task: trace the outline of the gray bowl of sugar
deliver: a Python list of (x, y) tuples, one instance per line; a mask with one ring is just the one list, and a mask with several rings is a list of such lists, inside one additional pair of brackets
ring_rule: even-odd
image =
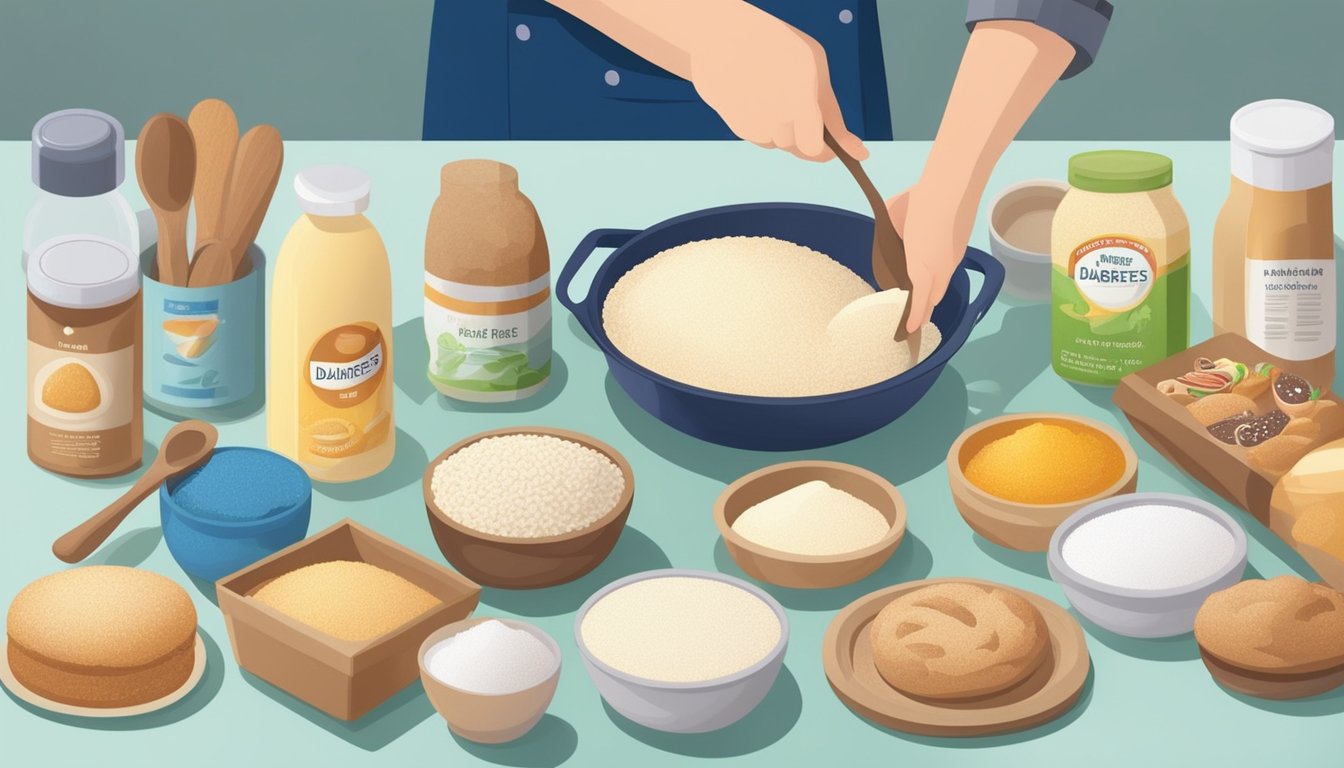
[(1153, 638), (1174, 636), (1192, 632), (1197, 610), (1208, 596), (1240, 581), (1247, 562), (1247, 534), (1232, 517), (1212, 504), (1191, 497), (1162, 493), (1139, 493), (1116, 496), (1084, 507), (1063, 522), (1054, 533), (1049, 546), (1047, 562), (1052, 579), (1060, 584), (1074, 609), (1101, 628), (1129, 637)]
[(764, 591), (744, 581), (718, 573), (680, 569), (663, 569), (638, 573), (618, 580), (597, 591), (579, 610), (575, 622), (576, 639), (586, 670), (606, 703), (623, 717), (648, 728), (673, 733), (699, 733), (722, 729), (745, 717), (763, 701), (780, 673), (788, 638), (788, 623), (783, 607)]

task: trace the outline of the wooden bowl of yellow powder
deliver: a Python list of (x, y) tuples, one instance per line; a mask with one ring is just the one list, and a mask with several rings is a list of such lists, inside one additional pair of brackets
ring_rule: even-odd
[(1027, 413), (1001, 416), (970, 427), (951, 445), (946, 463), (953, 500), (960, 514), (977, 533), (998, 545), (1021, 551), (1047, 551), (1052, 533), (1072, 513), (1093, 502), (1123, 493), (1133, 493), (1137, 486), (1137, 456), (1119, 430), (1095, 420), (1059, 413)]
[(738, 479), (722, 492), (715, 504), (714, 519), (730, 555), (742, 570), (755, 579), (790, 588), (817, 589), (838, 587), (863, 579), (881, 567), (898, 548), (906, 529), (906, 506), (897, 488), (883, 477), (854, 465), (825, 461), (798, 461), (769, 466)]

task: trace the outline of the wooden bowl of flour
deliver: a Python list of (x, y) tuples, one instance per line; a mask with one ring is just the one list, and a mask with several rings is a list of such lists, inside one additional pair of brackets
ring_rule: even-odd
[[(752, 578), (780, 586), (798, 589), (825, 589), (851, 584), (872, 574), (890, 558), (902, 541), (906, 527), (906, 505), (897, 488), (884, 478), (866, 469), (844, 463), (824, 461), (800, 461), (773, 465), (741, 477), (721, 493), (714, 507), (715, 521), (729, 553), (738, 566)], [(870, 505), (885, 517), (890, 527), (880, 540), (866, 547), (842, 554), (816, 555), (784, 551), (764, 546), (745, 537), (733, 528), (733, 524), (749, 508), (801, 484), (819, 480)]]

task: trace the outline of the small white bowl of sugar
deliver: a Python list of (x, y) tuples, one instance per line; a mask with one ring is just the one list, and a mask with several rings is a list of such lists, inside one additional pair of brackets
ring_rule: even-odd
[(500, 743), (515, 740), (532, 729), (541, 719), (555, 694), (561, 666), (561, 655), (558, 645), (544, 630), (521, 621), (476, 617), (450, 624), (432, 633), (420, 647), (419, 662), (422, 682), (429, 700), (456, 736), (480, 743)]
[(1208, 596), (1241, 580), (1247, 561), (1246, 532), (1230, 515), (1213, 505), (1192, 497), (1162, 493), (1140, 493), (1115, 496), (1080, 509), (1057, 528), (1049, 545), (1047, 564), (1052, 578), (1059, 583), (1075, 610), (1102, 628), (1127, 637), (1148, 638), (1175, 636), (1191, 632), (1198, 609)]

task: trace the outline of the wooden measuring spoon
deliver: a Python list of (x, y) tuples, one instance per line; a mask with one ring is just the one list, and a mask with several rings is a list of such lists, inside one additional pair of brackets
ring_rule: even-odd
[(185, 121), (173, 114), (161, 113), (150, 118), (139, 133), (136, 150), (136, 169), (139, 186), (154, 215), (158, 230), (157, 255), (157, 280), (164, 284), (182, 286), (187, 285), (190, 264), (186, 240), (187, 218), (193, 189), (196, 162), (194, 142), (190, 128)]
[(203, 421), (187, 420), (176, 425), (166, 434), (156, 458), (149, 468), (126, 493), (94, 516), (57, 539), (52, 547), (53, 554), (62, 561), (72, 563), (81, 561), (101, 545), (135, 507), (169, 478), (195, 468), (208, 460), (218, 440), (218, 433), (215, 427)]
[(195, 140), (197, 163), (193, 196), (195, 209), (196, 239), (192, 251), (198, 250), (205, 241), (216, 239), (223, 213), (223, 207), (239, 138), (239, 130), (236, 117), (230, 106), (221, 99), (210, 98), (199, 102), (191, 111), (187, 120)]
[(278, 130), (268, 125), (258, 125), (249, 130), (240, 140), (224, 205), (224, 216), (216, 239), (206, 242), (197, 250), (191, 269), (189, 284), (193, 287), (228, 283), (245, 275), (252, 267), (246, 251), (257, 235), (278, 182), (283, 160), (283, 144)]
[[(841, 147), (829, 130), (824, 129), (823, 136), (825, 142), (850, 172), (862, 190), (872, 209), (874, 221), (874, 239), (872, 251), (872, 260), (874, 279), (882, 290), (900, 288), (909, 292), (912, 286), (908, 274), (903, 240), (895, 228), (884, 200), (858, 161)], [(908, 335), (906, 328), (910, 312), (910, 303), (907, 301), (894, 337), (897, 341), (904, 340)]]

